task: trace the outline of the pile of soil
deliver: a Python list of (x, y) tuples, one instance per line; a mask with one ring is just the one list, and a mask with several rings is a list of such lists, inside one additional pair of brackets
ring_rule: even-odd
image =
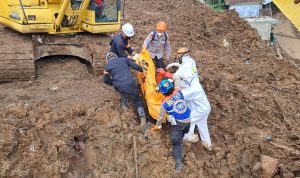
[[(144, 177), (258, 177), (262, 175), (261, 160), (263, 154), (280, 160), (276, 177), (300, 177), (300, 131), (299, 127), (300, 107), (300, 79), (299, 66), (290, 62), (288, 57), (284, 55), (284, 60), (278, 60), (275, 51), (264, 43), (254, 30), (234, 12), (215, 13), (207, 7), (194, 0), (173, 1), (169, 0), (162, 1), (158, 0), (147, 1), (139, 0), (136, 1), (126, 1), (126, 22), (130, 22), (135, 26), (136, 32), (132, 45), (137, 52), (145, 38), (154, 28), (157, 21), (164, 20), (169, 24), (169, 31), (173, 54), (181, 45), (192, 49), (191, 55), (197, 62), (202, 84), (212, 105), (212, 111), (209, 118), (209, 126), (214, 148), (213, 152), (208, 152), (199, 144), (184, 143), (184, 170), (179, 174), (175, 173), (174, 168), (175, 163), (172, 154), (172, 148), (169, 136), (169, 127), (165, 126), (158, 132), (149, 132), (148, 141), (135, 129), (139, 124), (133, 105), (130, 112), (124, 113), (119, 104), (119, 96), (112, 88), (101, 83), (98, 78), (89, 74), (86, 65), (75, 59), (54, 58), (37, 61), (38, 79), (28, 82), (17, 82), (0, 85), (0, 117), (1, 121), (0, 160), (0, 177), (135, 177), (133, 146), (133, 136), (137, 137), (139, 176)], [(267, 141), (268, 136), (272, 136), (272, 141)]]

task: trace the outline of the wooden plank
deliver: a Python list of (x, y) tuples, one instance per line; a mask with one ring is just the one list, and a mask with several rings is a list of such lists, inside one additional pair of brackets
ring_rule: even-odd
[(15, 60), (33, 60), (34, 58), (33, 53), (16, 54), (14, 53), (1, 53), (0, 51), (0, 61)]
[(136, 137), (137, 136), (133, 136), (134, 148), (134, 153), (135, 167), (136, 173), (135, 171), (136, 175), (135, 173), (136, 176), (134, 177), (139, 178), (138, 167), (137, 151)]

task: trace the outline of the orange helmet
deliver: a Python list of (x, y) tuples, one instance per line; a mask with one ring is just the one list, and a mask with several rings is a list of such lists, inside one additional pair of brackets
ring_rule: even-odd
[(156, 31), (159, 33), (163, 33), (167, 31), (167, 24), (165, 22), (161, 21), (157, 23), (156, 27)]

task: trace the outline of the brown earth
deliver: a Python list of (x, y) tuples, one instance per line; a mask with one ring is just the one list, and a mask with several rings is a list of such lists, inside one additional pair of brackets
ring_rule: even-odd
[[(156, 0), (150, 1), (136, 0), (126, 2), (126, 22), (132, 22), (136, 29), (136, 35), (132, 43), (137, 52), (146, 35), (151, 31), (158, 20), (164, 20), (168, 22), (173, 51), (184, 45), (192, 49), (192, 55), (197, 61), (202, 82), (212, 106), (209, 124), (214, 150), (208, 153), (200, 144), (184, 143), (184, 168), (181, 174), (174, 173), (174, 164), (169, 136), (169, 129), (166, 125), (160, 132), (149, 132), (149, 139), (145, 140), (141, 133), (135, 131), (139, 122), (132, 106), (130, 113), (124, 113), (119, 104), (119, 96), (112, 88), (99, 82), (99, 78), (89, 74), (86, 66), (75, 59), (56, 57), (37, 61), (37, 77), (34, 81), (0, 84), (0, 117), (1, 121), (0, 138), (0, 177), (135, 177), (133, 146), (133, 136), (137, 137), (139, 176), (144, 177), (262, 177), (261, 156), (265, 155), (278, 159), (280, 163), (275, 177), (300, 177), (300, 171), (300, 88), (300, 80), (299, 65), (289, 61), (288, 57), (284, 56), (284, 60), (277, 59), (275, 50), (267, 46), (250, 27), (233, 12), (215, 13), (193, 0), (174, 1), (168, 0), (162, 1)], [(273, 140), (269, 143), (265, 138), (271, 134)], [(230, 44), (226, 48), (223, 44), (224, 38)], [(74, 149), (79, 144), (80, 149)]]

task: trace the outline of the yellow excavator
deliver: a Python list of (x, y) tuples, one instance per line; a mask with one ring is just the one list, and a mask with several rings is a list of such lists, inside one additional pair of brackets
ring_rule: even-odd
[(103, 54), (103, 50), (98, 49), (105, 45), (108, 46), (110, 38), (104, 35), (100, 38), (105, 40), (101, 43), (99, 35), (92, 34), (117, 32), (120, 28), (120, 16), (121, 0), (1, 0), (0, 13), (0, 46), (0, 82), (16, 80), (27, 80), (35, 77), (35, 61), (43, 57), (59, 55), (65, 55), (76, 56), (90, 63), (95, 72), (99, 68), (100, 58)]
[(273, 0), (273, 2), (280, 10), (291, 22), (296, 28), (300, 33), (300, 14), (299, 16), (300, 10), (300, 0)]

